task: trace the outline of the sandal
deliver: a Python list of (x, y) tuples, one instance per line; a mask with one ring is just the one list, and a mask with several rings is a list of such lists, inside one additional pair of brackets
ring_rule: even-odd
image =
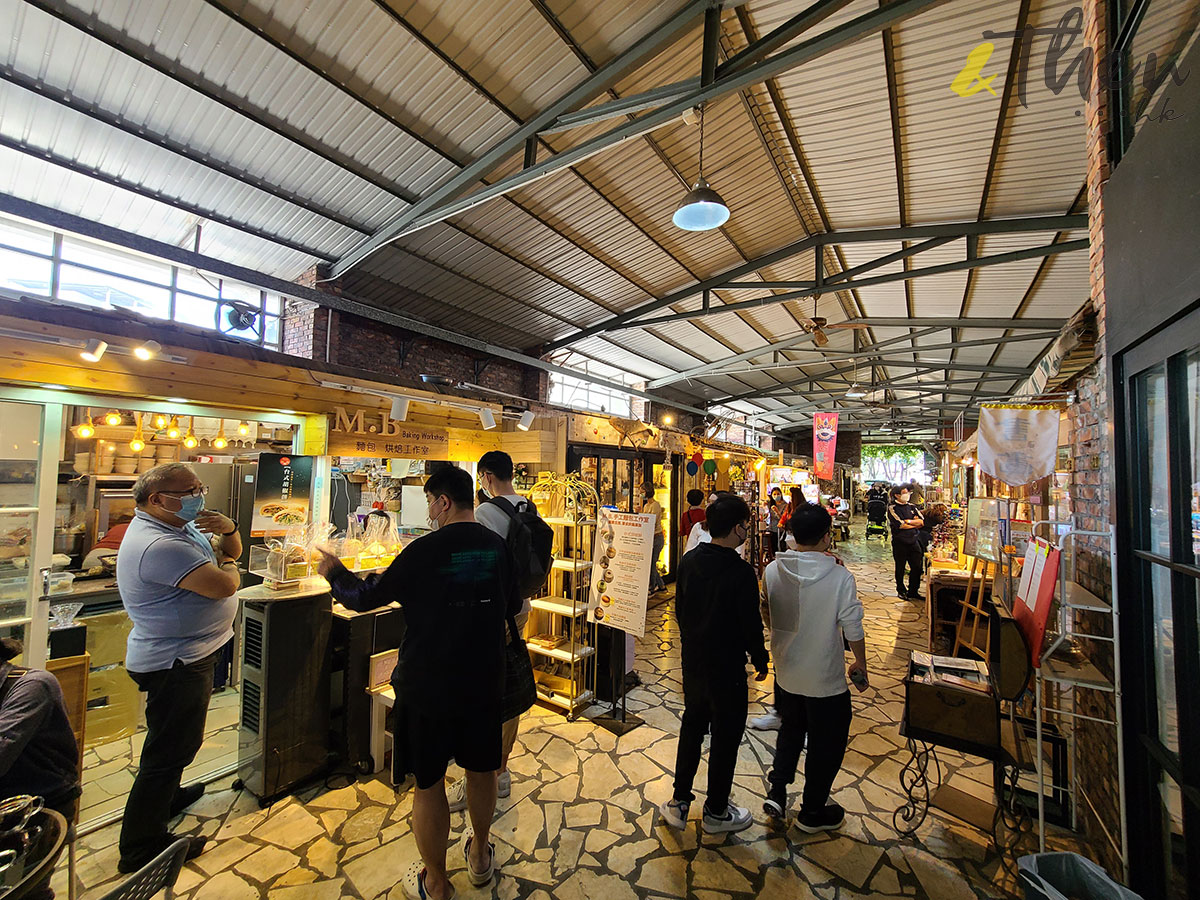
[[(411, 900), (431, 900), (425, 888), (426, 869), (420, 861), (413, 863), (406, 872), (402, 882), (403, 894)], [(455, 893), (452, 885), (448, 900), (453, 900)]]
[(489, 884), (493, 879), (496, 871), (495, 858), (495, 850), (493, 841), (488, 843), (489, 857), (489, 864), (486, 872), (478, 873), (473, 870), (470, 861), (470, 848), (474, 835), (473, 830), (468, 830), (464, 833), (463, 848), (463, 855), (467, 873), (472, 885), (479, 887)]

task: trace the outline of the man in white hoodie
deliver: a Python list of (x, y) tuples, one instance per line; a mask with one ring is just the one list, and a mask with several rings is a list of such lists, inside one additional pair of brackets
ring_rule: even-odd
[(859, 692), (867, 688), (862, 605), (857, 595), (854, 577), (828, 550), (832, 541), (832, 518), (826, 509), (810, 504), (795, 510), (788, 523), (798, 549), (780, 552), (764, 572), (765, 612), (771, 632), (771, 653), (775, 666), (775, 703), (781, 722), (764, 810), (769, 815), (783, 819), (788, 808), (787, 788), (795, 778), (800, 755), (807, 741), (803, 798), (796, 825), (808, 833), (837, 830), (844, 820), (844, 809), (829, 800), (829, 792), (843, 762), (852, 715), (842, 635), (855, 655), (849, 670)]

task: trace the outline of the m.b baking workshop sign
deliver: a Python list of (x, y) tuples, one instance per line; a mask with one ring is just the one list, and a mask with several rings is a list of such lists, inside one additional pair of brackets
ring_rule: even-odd
[(450, 438), (448, 430), (409, 424), (391, 419), (385, 411), (370, 411), (361, 409), (349, 411), (342, 407), (335, 407), (329, 441), (329, 454), (337, 456), (367, 456), (441, 460), (449, 458)]

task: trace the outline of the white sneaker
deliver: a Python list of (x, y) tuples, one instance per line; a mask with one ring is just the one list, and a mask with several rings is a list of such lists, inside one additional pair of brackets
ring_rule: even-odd
[(502, 799), (510, 797), (511, 791), (511, 773), (506, 770), (500, 773), (497, 780), (498, 790), (498, 797)]
[(661, 804), (659, 810), (664, 820), (669, 824), (678, 829), (686, 829), (687, 821), (690, 805), (689, 801), (680, 801), (672, 799)]
[(456, 812), (464, 810), (467, 806), (466, 785), (466, 778), (458, 778), (450, 787), (447, 791), (450, 812)]
[(752, 823), (752, 817), (748, 809), (729, 804), (723, 816), (713, 816), (705, 809), (703, 815), (702, 826), (704, 831), (709, 834), (737, 832), (748, 828)]
[(781, 726), (781, 718), (777, 711), (772, 707), (768, 707), (767, 711), (764, 715), (750, 719), (749, 723), (750, 727), (756, 730), (778, 730)]

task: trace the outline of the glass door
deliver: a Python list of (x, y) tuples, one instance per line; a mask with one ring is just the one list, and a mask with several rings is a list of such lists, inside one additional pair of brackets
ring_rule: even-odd
[(0, 399), (0, 636), (16, 638), (24, 644), (25, 651), (19, 662), (29, 666), (43, 666), (46, 660), (48, 633), (47, 575), (51, 562), (59, 439), (61, 428), (61, 407)]
[(1200, 708), (1191, 701), (1191, 687), (1200, 682), (1200, 341), (1200, 313), (1194, 313), (1181, 324), (1122, 358), (1129, 441), (1124, 450), (1128, 483), (1122, 568), (1123, 626), (1131, 639), (1123, 665), (1132, 670), (1125, 697), (1130, 754), (1128, 822), (1153, 823), (1150, 828), (1134, 827), (1130, 832), (1144, 846), (1131, 846), (1134, 888), (1144, 895), (1177, 898), (1200, 896)]

